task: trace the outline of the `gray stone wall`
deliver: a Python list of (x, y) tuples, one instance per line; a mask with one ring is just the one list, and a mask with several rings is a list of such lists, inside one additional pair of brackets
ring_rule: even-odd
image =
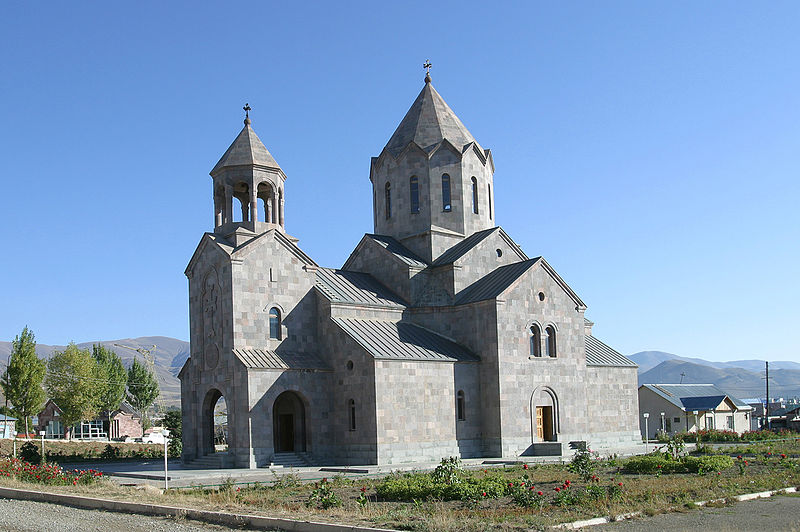
[(411, 282), (410, 278), (419, 272), (418, 268), (412, 268), (399, 260), (385, 248), (366, 236), (359, 247), (355, 250), (346, 263), (346, 270), (368, 273), (408, 302), (412, 301)]
[[(637, 367), (612, 367), (588, 366), (586, 373), (586, 410), (590, 412), (588, 434), (584, 439), (589, 441), (593, 448), (605, 448), (622, 447), (640, 443), (641, 437), (636, 430), (639, 411), (637, 388)], [(658, 425), (658, 417), (655, 424)]]
[(502, 266), (515, 263), (523, 260), (509, 242), (502, 238), (498, 230), (485, 238), (454, 263), (453, 289), (456, 294), (492, 271)]
[[(535, 266), (520, 277), (497, 304), (497, 325), (500, 402), (503, 456), (524, 453), (534, 440), (532, 421), (533, 411), (531, 402), (532, 394), (546, 386), (557, 396), (557, 441), (579, 440), (585, 437), (588, 427), (585, 390), (586, 367), (583, 312), (576, 310), (576, 303), (541, 266)], [(536, 358), (530, 356), (530, 326), (535, 321), (544, 330), (547, 325), (553, 325), (557, 332), (557, 358), (544, 357)], [(541, 291), (546, 297), (541, 302), (538, 295)]]

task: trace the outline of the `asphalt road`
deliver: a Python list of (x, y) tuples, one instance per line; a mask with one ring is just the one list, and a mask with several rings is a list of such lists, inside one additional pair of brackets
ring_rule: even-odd
[(800, 496), (775, 496), (769, 498), (738, 502), (730, 506), (715, 508), (704, 508), (678, 513), (663, 514), (590, 527), (583, 529), (592, 532), (615, 532), (648, 530), (654, 532), (710, 531), (719, 532), (761, 531), (778, 532), (789, 531), (800, 532)]
[(0, 499), (0, 530), (10, 532), (128, 532), (139, 530), (150, 532), (218, 532), (232, 529), (183, 519), (163, 518), (93, 510), (87, 510), (45, 503), (7, 499)]

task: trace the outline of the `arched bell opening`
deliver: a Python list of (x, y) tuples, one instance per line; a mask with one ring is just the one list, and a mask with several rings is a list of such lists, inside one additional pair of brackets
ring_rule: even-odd
[(275, 192), (272, 186), (268, 183), (261, 182), (257, 188), (257, 195), (259, 207), (259, 212), (263, 214), (263, 221), (269, 223), (275, 223)]
[(250, 221), (250, 212), (249, 214), (250, 200), (249, 187), (247, 183), (241, 182), (234, 185), (233, 190), (234, 206), (233, 211), (233, 222), (245, 222)]

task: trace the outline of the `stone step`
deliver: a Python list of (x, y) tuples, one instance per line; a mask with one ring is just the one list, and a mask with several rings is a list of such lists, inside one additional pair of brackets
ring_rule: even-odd
[(272, 463), (274, 466), (291, 467), (311, 467), (314, 465), (307, 453), (301, 453), (284, 452), (280, 453), (275, 453), (272, 458)]

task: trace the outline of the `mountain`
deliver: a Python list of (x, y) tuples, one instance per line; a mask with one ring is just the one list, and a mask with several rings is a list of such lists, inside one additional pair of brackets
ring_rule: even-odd
[[(118, 354), (127, 368), (131, 365), (135, 355), (141, 359), (142, 355), (133, 350), (118, 346), (117, 344), (137, 349), (153, 350), (154, 365), (165, 406), (180, 406), (180, 383), (176, 376), (189, 355), (189, 343), (174, 338), (159, 336), (150, 337), (130, 338), (115, 340), (88, 342), (76, 344), (78, 347), (91, 349), (93, 344), (100, 344), (112, 350)], [(43, 344), (36, 344), (36, 353), (41, 358), (50, 358), (54, 352), (63, 350), (67, 346), (55, 346)], [(12, 346), (10, 342), (0, 342), (0, 362), (4, 366)]]
[[(724, 391), (740, 399), (763, 397), (765, 393), (765, 385), (763, 375), (760, 371), (753, 371), (735, 366), (731, 363), (723, 363), (726, 367), (714, 367), (710, 365), (689, 362), (679, 356), (664, 361), (648, 370), (639, 372), (639, 384), (678, 383), (712, 383)], [(770, 396), (775, 397), (789, 397), (800, 396), (800, 369), (781, 369), (780, 371), (770, 372)]]
[[(678, 355), (660, 351), (642, 351), (628, 357), (639, 365), (639, 370), (640, 374), (653, 368), (665, 361), (670, 360), (678, 360), (721, 369), (726, 368), (740, 368), (755, 372), (764, 371), (765, 367), (765, 360), (752, 359), (724, 362), (714, 362), (698, 358), (683, 357)], [(800, 370), (800, 363), (789, 361), (770, 361), (770, 369), (781, 370), (785, 369), (796, 370)]]

